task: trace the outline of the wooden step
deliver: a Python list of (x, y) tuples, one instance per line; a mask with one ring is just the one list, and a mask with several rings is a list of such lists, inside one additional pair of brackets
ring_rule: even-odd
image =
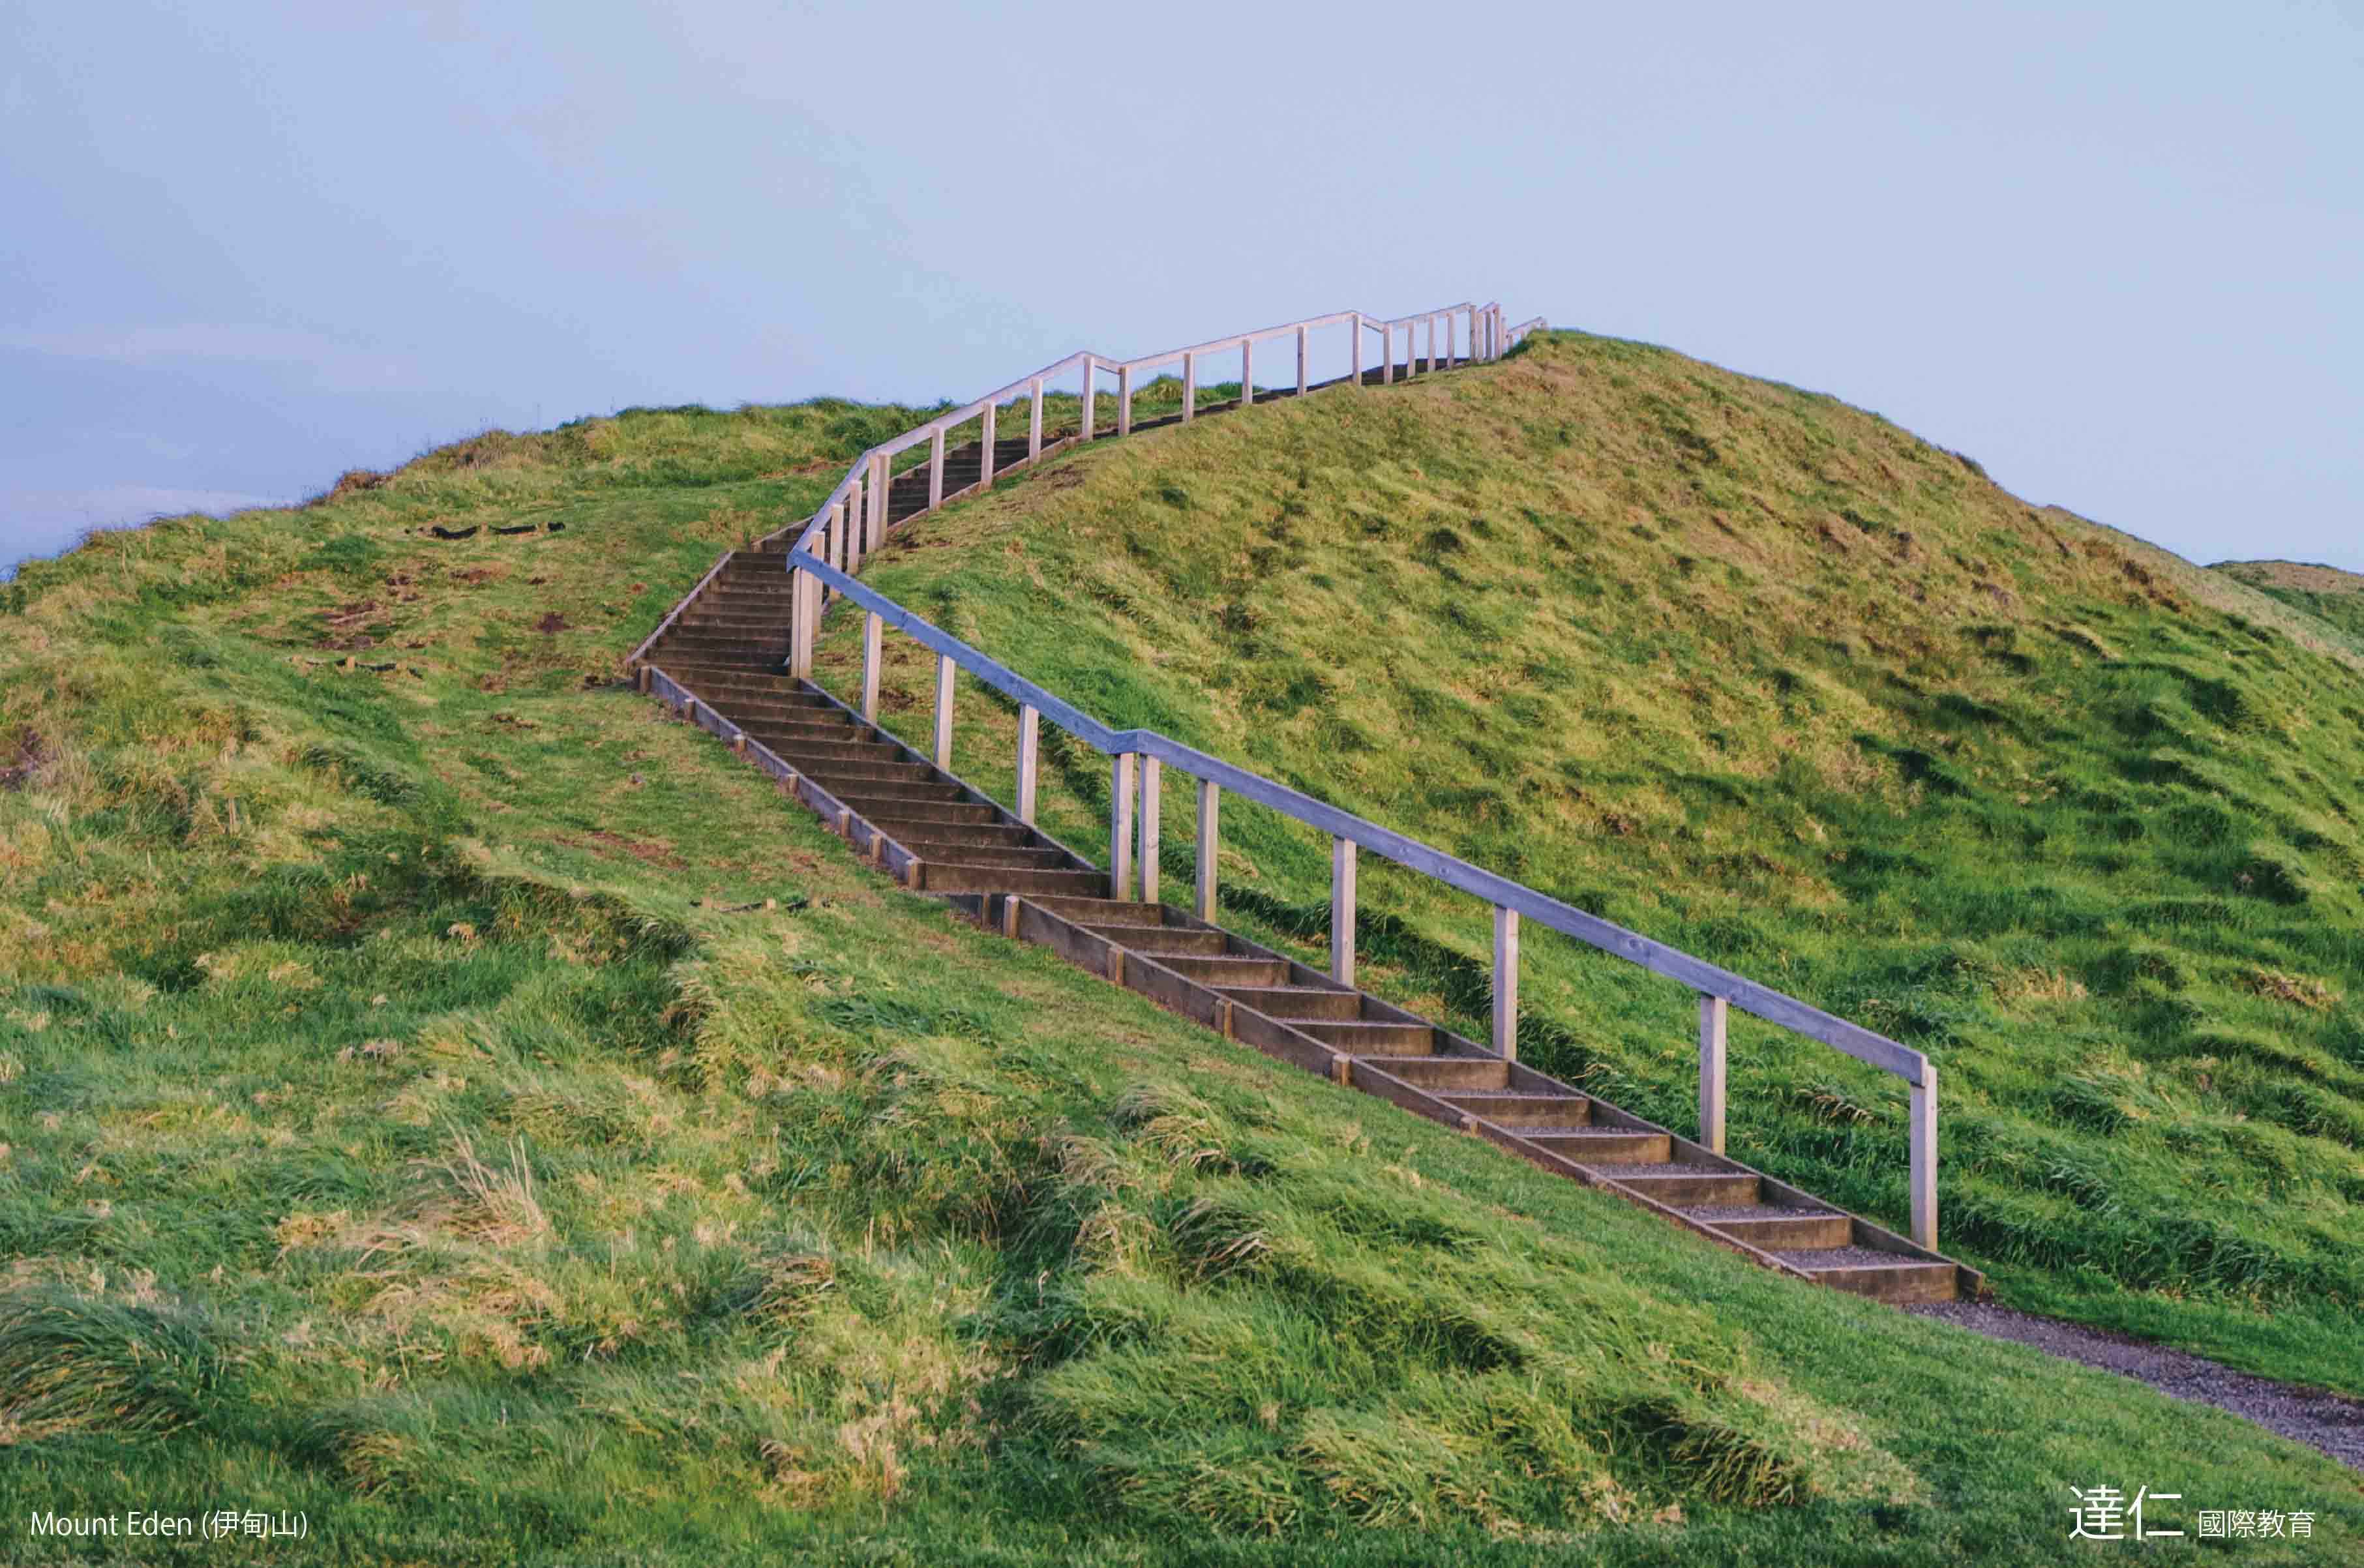
[(801, 734), (817, 740), (849, 740), (857, 735), (875, 735), (857, 726), (846, 717), (825, 708), (792, 703), (767, 694), (756, 695), (732, 690), (708, 693), (693, 685), (702, 697), (744, 728), (760, 728), (784, 735)]
[(776, 752), (808, 745), (846, 745), (867, 740), (882, 754), (899, 760), (909, 760), (900, 750), (876, 741), (869, 733), (843, 724), (833, 724), (817, 714), (810, 719), (783, 719), (776, 717), (746, 713), (739, 703), (730, 699), (708, 699), (709, 703)]
[[(1357, 1066), (1366, 1063), (1423, 1089), (1463, 1091), (1500, 1088), (1508, 1084), (1510, 1070), (1508, 1062), (1493, 1057), (1420, 1055), (1377, 1055), (1357, 1053), (1355, 1059)], [(1297, 1020), (1281, 1020), (1333, 1046), (1341, 1043), (1311, 1026)]]
[(774, 747), (784, 761), (820, 783), (832, 794), (841, 794), (841, 790), (868, 792), (880, 787), (899, 787), (916, 784), (925, 785), (942, 777), (927, 764), (893, 760), (892, 753), (883, 753), (877, 762), (845, 761), (833, 758), (802, 756)]
[(981, 847), (974, 844), (895, 836), (904, 847), (933, 866), (943, 863), (1018, 869), (1074, 870), (1065, 853), (1052, 847), (1002, 846)]
[(1957, 1289), (1957, 1265), (1946, 1262), (1924, 1261), (1900, 1254), (1855, 1246), (1776, 1251), (1773, 1255), (1805, 1271), (1819, 1284), (1897, 1305), (1913, 1305), (1956, 1299)]
[(1187, 977), (1214, 987), (1278, 984), (1286, 976), (1287, 965), (1282, 960), (1246, 957), (1213, 956), (1172, 952), (1151, 952), (1156, 962)]
[(652, 656), (649, 661), (675, 680), (713, 702), (716, 695), (738, 693), (817, 711), (835, 711), (820, 694), (805, 689), (776, 668), (744, 665), (713, 665), (686, 661), (665, 661)]
[(1620, 1168), (1620, 1162), (1604, 1162), (1600, 1168), (1620, 1184), (1670, 1207), (1706, 1204), (1737, 1205), (1756, 1203), (1760, 1196), (1760, 1180), (1755, 1173), (1679, 1162)]
[(1516, 1131), (1530, 1128), (1567, 1128), (1590, 1125), (1590, 1101), (1582, 1095), (1517, 1093), (1491, 1095), (1455, 1095), (1446, 1096), (1448, 1103), (1473, 1115)]
[(1222, 994), (1237, 1003), (1270, 1016), (1292, 1020), (1306, 1019), (1354, 1020), (1360, 1017), (1362, 998), (1359, 993), (1352, 990), (1290, 985), (1272, 987), (1227, 987)]
[(675, 630), (695, 629), (712, 634), (752, 635), (761, 636), (785, 635), (788, 628), (784, 606), (764, 605), (742, 607), (719, 605), (703, 606), (686, 613), (675, 622)]
[[(831, 790), (845, 804), (869, 817), (866, 806), (878, 805), (896, 815), (917, 815), (917, 808), (926, 808), (924, 815), (934, 816), (933, 806), (965, 804), (962, 787), (950, 782), (906, 782), (860, 780), (858, 788), (846, 791)], [(992, 820), (993, 807), (978, 806), (987, 815), (978, 820)]]
[(1102, 896), (1095, 898), (1045, 897), (1030, 900), (1049, 912), (1076, 924), (1108, 923), (1124, 925), (1160, 927), (1168, 922), (1168, 912), (1163, 905)]
[(996, 892), (1088, 894), (1106, 891), (1109, 880), (1103, 872), (1077, 870), (1012, 869), (996, 866), (927, 861), (923, 887), (928, 892)]
[[(910, 817), (867, 817), (872, 826), (906, 845), (923, 840), (946, 851), (956, 849), (1011, 849), (1027, 846), (1040, 836), (1021, 825), (995, 822), (958, 823)], [(948, 853), (946, 858), (961, 858)]]
[(692, 637), (675, 639), (670, 633), (652, 652), (652, 660), (665, 668), (669, 658), (692, 657), (703, 664), (737, 667), (745, 673), (760, 675), (786, 660), (786, 638), (759, 639), (719, 639)]
[(1593, 1125), (1578, 1129), (1522, 1130), (1522, 1135), (1547, 1151), (1578, 1163), (1664, 1163), (1670, 1161), (1672, 1151), (1670, 1136), (1662, 1132)]
[(1228, 951), (1228, 940), (1221, 930), (1197, 930), (1180, 928), (1121, 925), (1082, 924), (1081, 929), (1164, 963), (1170, 955), (1221, 955)]
[(675, 619), (676, 627), (696, 616), (715, 614), (781, 617), (792, 614), (793, 595), (784, 576), (776, 584), (768, 584), (762, 587), (718, 585), (709, 588)]
[(1410, 1058), (1428, 1054), (1435, 1049), (1435, 1032), (1431, 1025), (1365, 1020), (1342, 1020), (1318, 1018), (1280, 1018), (1277, 1019), (1342, 1051), (1358, 1054)]
[(808, 765), (808, 771), (819, 773), (828, 764), (855, 764), (870, 767), (891, 764), (897, 772), (877, 776), (903, 776), (903, 770), (909, 770), (913, 778), (933, 777), (935, 772), (928, 763), (908, 761), (897, 748), (880, 741), (856, 739), (857, 731), (844, 731), (844, 739), (824, 740), (767, 724), (746, 724), (747, 731), (786, 760)]
[(920, 832), (930, 826), (976, 826), (995, 824), (1002, 819), (998, 808), (984, 803), (963, 800), (918, 799), (900, 796), (881, 796), (851, 788), (844, 790), (830, 789), (830, 793), (879, 829), (899, 840), (901, 831)]
[(735, 649), (744, 646), (786, 646), (787, 632), (785, 625), (744, 629), (703, 627), (677, 621), (660, 640), (658, 646), (675, 649)]
[(1761, 1206), (1752, 1207), (1684, 1206), (1683, 1213), (1761, 1250), (1839, 1248), (1849, 1244), (1853, 1232), (1852, 1221), (1846, 1215), (1831, 1211)]

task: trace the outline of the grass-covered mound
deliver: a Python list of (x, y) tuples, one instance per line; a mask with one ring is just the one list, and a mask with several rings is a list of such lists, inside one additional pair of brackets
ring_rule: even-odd
[(2277, 561), (2220, 562), (2210, 569), (2341, 629), (2350, 638), (2364, 641), (2364, 576), (2327, 566)]
[(724, 542), (810, 506), (851, 452), (905, 412), (820, 407), (650, 414), (448, 450), (309, 511), (160, 524), (27, 569), (0, 610), (0, 1558), (58, 1561), (21, 1520), (142, 1507), (305, 1511), (311, 1537), (271, 1549), (292, 1561), (1038, 1562), (2068, 1561), (2062, 1476), (2318, 1509), (2323, 1535), (2364, 1529), (2336, 1468), (2236, 1419), (1767, 1273), (1478, 1145), (1270, 1062), (883, 884), (753, 771), (614, 682), (616, 664)]
[[(1350, 391), (1096, 448), (925, 523), (868, 569), (872, 582), (1116, 725), (1152, 725), (1926, 1050), (1943, 1073), (1943, 1240), (1993, 1272), (2007, 1299), (2180, 1341), (2258, 1370), (2364, 1390), (2356, 1346), (2364, 1286), (2364, 841), (2353, 789), (2364, 757), (2364, 674), (2339, 628), (2224, 576), (1995, 488), (1971, 462), (1837, 402), (1633, 344), (1561, 333), (1496, 366), (1387, 391)], [(1732, 1148), (1785, 1178), (1901, 1226), (1906, 1208), (1902, 1088), (1809, 1041), (1734, 1023)], [(1680, 1129), (1695, 1120), (1691, 997), (1619, 962), (1531, 932), (1522, 1032), (1530, 1060)], [(1475, 902), (1376, 864), (1365, 870), (1366, 957), (1377, 987), (1483, 1034), (1489, 930)], [(1327, 933), (1327, 845), (1235, 803), (1224, 817), (1227, 915), (1312, 951)], [(1064, 771), (1050, 820), (1079, 844), (1098, 842), (1107, 787), (1097, 759), (1053, 749)], [(972, 778), (1007, 791), (1012, 718), (972, 698), (956, 761)], [(905, 653), (888, 705), (915, 733), (927, 723), (927, 662)], [(1165, 865), (1177, 884), (1192, 870), (1186, 801), (1171, 804)], [(853, 680), (852, 623), (832, 628), (828, 679)]]

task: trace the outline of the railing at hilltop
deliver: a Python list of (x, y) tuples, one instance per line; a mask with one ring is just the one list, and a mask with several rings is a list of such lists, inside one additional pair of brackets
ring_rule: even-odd
[[(1505, 1059), (1515, 1060), (1520, 927), (1530, 920), (1689, 986), (1699, 1001), (1700, 1143), (1720, 1153), (1725, 1149), (1727, 1018), (1733, 1006), (1902, 1078), (1911, 1089), (1909, 1173), (1912, 1238), (1918, 1246), (1936, 1250), (1936, 1074), (1926, 1056), (1873, 1031), (1149, 729), (1115, 730), (855, 579), (861, 560), (885, 540), (891, 457), (929, 440), (928, 506), (942, 504), (945, 432), (974, 418), (981, 421), (983, 461), (978, 488), (993, 480), (996, 413), (1005, 400), (1029, 397), (1029, 462), (1043, 454), (1042, 418), (1045, 381), (1080, 366), (1084, 384), (1080, 440), (1093, 439), (1096, 373), (1117, 374), (1117, 435), (1131, 433), (1132, 391), (1140, 372), (1180, 363), (1184, 421), (1193, 417), (1199, 357), (1235, 350), (1242, 356), (1242, 404), (1254, 402), (1254, 345), (1277, 337), (1295, 337), (1298, 393), (1308, 392), (1308, 337), (1314, 328), (1350, 324), (1352, 384), (1362, 384), (1365, 332), (1381, 335), (1380, 381), (1394, 381), (1396, 331), (1404, 332), (1406, 377), (1454, 361), (1456, 318), (1466, 317), (1470, 360), (1494, 360), (1544, 323), (1540, 317), (1506, 328), (1500, 306), (1463, 305), (1386, 321), (1346, 311), (1120, 361), (1081, 351), (868, 450), (800, 530), (785, 563), (795, 583), (789, 673), (808, 678), (824, 593), (857, 605), (864, 614), (862, 717), (876, 721), (883, 629), (891, 626), (937, 654), (933, 752), (938, 767), (950, 767), (954, 672), (965, 671), (1020, 706), (1015, 815), (1033, 824), (1043, 717), (1112, 761), (1109, 866), (1112, 897), (1157, 901), (1161, 772), (1169, 765), (1197, 780), (1197, 914), (1211, 922), (1215, 915), (1220, 798), (1225, 789), (1321, 831), (1333, 840), (1332, 974), (1352, 985), (1355, 968), (1356, 862), (1364, 850), (1486, 901), (1493, 907), (1492, 1046)], [(1416, 356), (1415, 330), (1425, 325), (1428, 354)]]

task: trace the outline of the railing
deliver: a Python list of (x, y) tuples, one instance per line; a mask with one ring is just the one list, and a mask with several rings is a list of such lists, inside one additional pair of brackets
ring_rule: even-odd
[(891, 626), (938, 655), (933, 752), (938, 766), (950, 764), (955, 671), (965, 671), (1020, 706), (1016, 816), (1033, 824), (1043, 717), (1112, 760), (1109, 864), (1112, 897), (1157, 901), (1162, 771), (1169, 765), (1197, 780), (1197, 914), (1211, 922), (1215, 914), (1220, 802), (1225, 789), (1322, 831), (1333, 840), (1332, 974), (1347, 985), (1355, 977), (1357, 857), (1364, 850), (1486, 901), (1493, 907), (1492, 1048), (1515, 1061), (1520, 928), (1530, 920), (1689, 986), (1699, 996), (1700, 1143), (1720, 1153), (1725, 1149), (1727, 1021), (1734, 1006), (1902, 1078), (1910, 1087), (1910, 1204), (1913, 1242), (1936, 1249), (1936, 1073), (1926, 1056), (1875, 1032), (1149, 729), (1115, 730), (856, 580), (860, 559), (884, 539), (888, 457), (922, 440), (931, 441), (930, 506), (941, 503), (944, 431), (982, 417), (986, 483), (992, 478), (994, 409), (1020, 391), (1031, 394), (1029, 458), (1040, 452), (1043, 381), (1079, 362), (1086, 371), (1081, 439), (1092, 439), (1094, 368), (1118, 373), (1118, 433), (1130, 431), (1132, 378), (1140, 370), (1180, 362), (1185, 386), (1182, 417), (1191, 417), (1199, 355), (1236, 348), (1243, 359), (1243, 402), (1252, 401), (1254, 343), (1294, 333), (1299, 392), (1307, 390), (1307, 336), (1312, 328), (1351, 322), (1355, 382), (1361, 382), (1363, 332), (1382, 333), (1382, 381), (1393, 380), (1395, 330), (1404, 329), (1410, 375), (1414, 328), (1426, 323), (1432, 367), (1442, 320), (1445, 363), (1453, 361), (1454, 317), (1466, 313), (1474, 359), (1494, 359), (1544, 323), (1540, 317), (1506, 328), (1498, 306), (1463, 306), (1384, 322), (1344, 312), (1120, 362), (1079, 353), (870, 450), (803, 528), (786, 564), (797, 583), (790, 673), (808, 676), (824, 591), (860, 606), (864, 614), (862, 717), (876, 720), (883, 629)]

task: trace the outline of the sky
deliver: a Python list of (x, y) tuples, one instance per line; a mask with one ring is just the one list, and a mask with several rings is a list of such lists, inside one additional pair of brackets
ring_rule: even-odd
[(633, 405), (973, 396), (1080, 348), (1123, 357), (1333, 309), (1392, 316), (1470, 298), (1563, 326), (1645, 339), (1863, 405), (1982, 463), (2000, 483), (2206, 561), (2279, 556), (2364, 569), (2364, 6), (2281, 4), (1488, 6), (997, 7), (775, 5), (418, 4), (404, 7), (116, 2), (0, 6), (0, 570), (103, 526), (312, 495), (349, 467), (384, 468), (484, 428), (534, 428)]

